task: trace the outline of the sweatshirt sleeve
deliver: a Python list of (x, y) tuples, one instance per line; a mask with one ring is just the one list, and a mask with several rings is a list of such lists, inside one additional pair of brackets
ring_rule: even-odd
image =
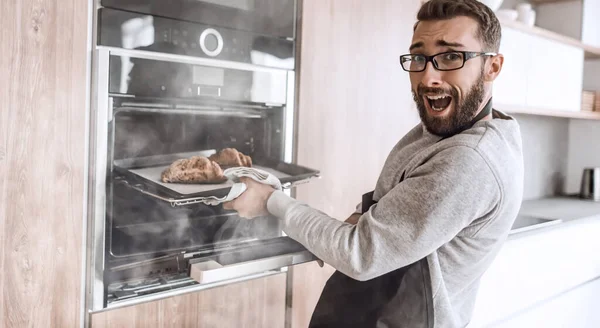
[(310, 252), (342, 273), (357, 280), (368, 280), (417, 261), (425, 257), (450, 240), (476, 219), (490, 214), (500, 201), (500, 188), (494, 175), (484, 159), (475, 149), (464, 146), (454, 146), (438, 153), (416, 169), (408, 174), (406, 179), (398, 184), (365, 213), (360, 218), (356, 225), (344, 223), (289, 197), (282, 192), (275, 191), (269, 199), (267, 205), (270, 213), (283, 220), (283, 229), (289, 236), (305, 246)]

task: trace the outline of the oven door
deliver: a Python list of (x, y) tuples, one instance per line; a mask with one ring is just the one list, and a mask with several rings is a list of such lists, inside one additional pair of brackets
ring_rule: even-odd
[(105, 7), (187, 21), (256, 33), (274, 37), (289, 38), (294, 38), (295, 10), (295, 0), (172, 0), (168, 1), (160, 0), (102, 0), (101, 4)]
[(270, 275), (284, 271), (287, 267), (316, 260), (317, 258), (297, 242), (287, 237), (280, 237), (271, 239), (260, 240), (243, 246), (233, 245), (227, 250), (212, 251), (208, 250), (182, 253), (178, 255), (168, 255), (146, 259), (140, 258), (136, 261), (124, 260), (115, 262), (105, 270), (106, 284), (106, 303), (101, 307), (115, 308), (200, 290)]
[(300, 244), (288, 237), (280, 237), (270, 240), (263, 240), (253, 245), (248, 245), (235, 251), (224, 252), (214, 256), (204, 256), (191, 253), (185, 254), (191, 258), (188, 262), (188, 273), (191, 278), (200, 284), (208, 284), (257, 274), (271, 270), (276, 270), (281, 268), (311, 261), (317, 258), (308, 251)]

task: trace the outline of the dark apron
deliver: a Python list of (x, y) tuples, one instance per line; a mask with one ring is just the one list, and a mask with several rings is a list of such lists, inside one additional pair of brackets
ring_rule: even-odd
[[(357, 281), (336, 270), (329, 279), (322, 292), (310, 322), (309, 328), (329, 328), (334, 327), (355, 328), (374, 328), (384, 308), (398, 291), (405, 274), (412, 266), (418, 265), (420, 261), (405, 266), (367, 281)], [(373, 200), (374, 191), (363, 195), (361, 212), (364, 213), (377, 202)], [(484, 108), (473, 120), (471, 126), (492, 112), (492, 103), (490, 99)], [(425, 257), (421, 261), (426, 261)], [(431, 319), (430, 324), (434, 324)]]
[[(341, 327), (350, 328), (364, 328), (375, 327), (377, 321), (384, 306), (391, 300), (398, 290), (404, 275), (410, 266), (406, 266), (367, 281), (357, 281), (336, 270), (326, 283), (309, 324), (309, 328)], [(362, 213), (366, 212), (372, 205), (376, 203), (373, 199), (373, 191), (362, 196)]]

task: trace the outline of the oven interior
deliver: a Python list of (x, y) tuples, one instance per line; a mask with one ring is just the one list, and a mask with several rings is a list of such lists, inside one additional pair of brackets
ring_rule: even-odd
[[(257, 240), (279, 236), (278, 219), (267, 217), (249, 221), (238, 217), (234, 212), (223, 210), (222, 206), (212, 206), (199, 203), (174, 207), (172, 201), (166, 201), (153, 197), (149, 193), (171, 200), (177, 200), (180, 196), (159, 185), (145, 183), (142, 178), (128, 173), (127, 167), (118, 165), (132, 159), (161, 158), (161, 155), (186, 154), (195, 154), (203, 151), (233, 148), (251, 157), (255, 163), (272, 162), (283, 157), (282, 132), (282, 108), (265, 108), (261, 114), (254, 117), (218, 116), (200, 113), (172, 114), (167, 110), (160, 113), (147, 113), (142, 110), (119, 112), (121, 107), (118, 102), (115, 108), (116, 114), (113, 121), (114, 132), (112, 178), (109, 182), (111, 200), (108, 213), (110, 254), (116, 257), (187, 250), (209, 246), (216, 247), (234, 242)], [(228, 187), (204, 191), (220, 196), (228, 191)], [(156, 164), (166, 164), (157, 160)]]
[[(186, 192), (143, 175), (140, 171), (160, 169), (171, 164), (176, 159), (213, 153), (225, 148), (234, 148), (252, 158), (253, 166), (274, 172), (288, 188), (299, 182), (318, 176), (318, 171), (284, 161), (286, 141), (286, 87), (279, 84), (288, 78), (279, 71), (263, 71), (255, 72), (113, 56), (111, 60), (109, 85), (111, 109), (108, 130), (106, 197), (105, 266), (104, 277), (107, 302), (141, 296), (148, 293), (188, 286), (197, 282), (189, 278), (189, 261), (213, 261), (227, 265), (297, 252), (305, 251), (303, 246), (283, 235), (278, 218), (266, 217), (248, 220), (239, 217), (236, 212), (224, 210), (222, 206), (207, 205), (197, 200), (210, 196), (223, 197), (229, 192), (230, 185), (192, 186), (193, 192)], [(273, 86), (268, 90), (255, 84)]]

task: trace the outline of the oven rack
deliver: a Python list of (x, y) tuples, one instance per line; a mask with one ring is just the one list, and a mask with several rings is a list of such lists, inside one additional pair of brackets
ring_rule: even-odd
[[(190, 205), (204, 203), (209, 200), (216, 200), (220, 198), (213, 196), (208, 196), (180, 198), (170, 197), (166, 196), (162, 196), (157, 193), (152, 192), (145, 189), (143, 183), (131, 183), (123, 177), (116, 177), (115, 180), (120, 183), (139, 192), (165, 202), (167, 202), (173, 207), (185, 206)], [(307, 183), (312, 179), (316, 178), (320, 178), (320, 175), (314, 175), (316, 176), (305, 179), (292, 182), (287, 182), (282, 184), (282, 188), (285, 190), (290, 189), (299, 185)]]
[(265, 118), (265, 110), (282, 107), (282, 104), (236, 103), (223, 102), (205, 103), (199, 103), (180, 99), (168, 101), (162, 99), (142, 98), (138, 99), (122, 95), (111, 94), (111, 116), (116, 114), (126, 112), (133, 113), (137, 112), (144, 113), (175, 114), (207, 115), (212, 116), (228, 116), (248, 118)]
[(203, 203), (210, 199), (218, 199), (214, 196), (202, 197), (178, 198), (162, 196), (157, 193), (151, 192), (145, 189), (143, 183), (131, 183), (123, 178), (116, 178), (117, 181), (139, 192), (165, 202), (168, 202), (172, 207), (185, 206), (195, 204)]

